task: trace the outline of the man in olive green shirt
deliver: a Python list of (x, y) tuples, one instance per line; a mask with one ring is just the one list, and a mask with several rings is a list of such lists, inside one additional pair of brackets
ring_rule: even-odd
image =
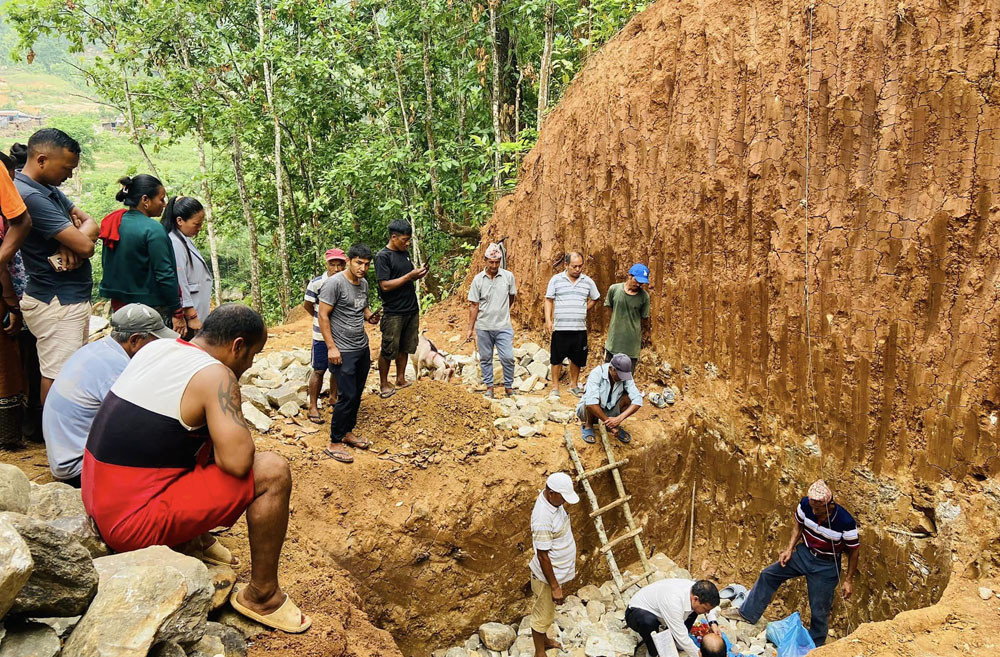
[(643, 264), (636, 263), (630, 268), (628, 277), (624, 283), (615, 284), (610, 287), (605, 298), (605, 307), (612, 309), (605, 350), (605, 364), (617, 353), (624, 353), (631, 359), (634, 371), (637, 365), (641, 346), (649, 343), (650, 325), (650, 296), (641, 286), (649, 283), (649, 269)]

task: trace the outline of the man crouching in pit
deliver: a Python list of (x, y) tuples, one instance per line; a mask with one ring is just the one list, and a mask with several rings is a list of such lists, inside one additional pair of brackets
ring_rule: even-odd
[(312, 623), (279, 587), (277, 575), (279, 557), (288, 525), (291, 478), (288, 463), (275, 453), (257, 453), (242, 413), (238, 379), (265, 345), (268, 331), (260, 315), (245, 306), (227, 303), (210, 313), (194, 340), (161, 340), (147, 346), (133, 358), (112, 387), (94, 421), (84, 453), (82, 484), (83, 503), (109, 546), (120, 553), (160, 544), (174, 547), (210, 563), (233, 563), (232, 554), (207, 532), (216, 526), (231, 526), (246, 511), (251, 559), (250, 584), (234, 587), (230, 602), (238, 612), (270, 627), (293, 633), (306, 631)]

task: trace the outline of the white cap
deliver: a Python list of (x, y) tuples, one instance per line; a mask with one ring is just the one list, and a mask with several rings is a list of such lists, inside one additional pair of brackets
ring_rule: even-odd
[(560, 494), (563, 498), (565, 502), (572, 505), (579, 502), (579, 498), (575, 491), (571, 477), (567, 474), (562, 472), (557, 472), (552, 474), (547, 478), (546, 485), (552, 491)]

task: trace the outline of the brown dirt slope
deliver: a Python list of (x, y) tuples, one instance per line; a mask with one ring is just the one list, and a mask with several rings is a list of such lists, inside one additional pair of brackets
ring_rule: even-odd
[[(659, 355), (698, 367), (710, 360), (740, 390), (758, 400), (764, 411), (804, 434), (817, 433), (825, 453), (879, 473), (909, 472), (926, 481), (997, 474), (1000, 438), (997, 341), (1000, 234), (996, 229), (1000, 183), (1000, 88), (996, 77), (1000, 8), (994, 3), (884, 2), (660, 1), (637, 17), (587, 65), (545, 123), (536, 148), (526, 157), (516, 191), (498, 203), (483, 243), (506, 236), (510, 266), (521, 290), (516, 315), (522, 325), (540, 326), (540, 306), (553, 260), (566, 250), (582, 250), (602, 292), (635, 261), (645, 261), (652, 268), (653, 334)], [(809, 284), (809, 313), (804, 312), (803, 283)]]

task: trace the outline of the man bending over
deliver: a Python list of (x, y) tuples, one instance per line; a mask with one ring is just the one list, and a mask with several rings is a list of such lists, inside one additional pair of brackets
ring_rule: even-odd
[(278, 563), (288, 524), (291, 477), (287, 461), (274, 453), (258, 453), (242, 415), (238, 380), (268, 340), (266, 326), (258, 313), (238, 304), (225, 304), (209, 314), (194, 341), (160, 340), (145, 346), (130, 362), (111, 389), (93, 423), (84, 455), (82, 487), (83, 503), (109, 546), (120, 552), (156, 545), (198, 547), (209, 562), (232, 561), (230, 553), (205, 534), (215, 526), (231, 526), (246, 511), (252, 571), (249, 585), (235, 587), (229, 601), (238, 612), (268, 626), (288, 632), (304, 632), (312, 623), (280, 589), (277, 576)]

